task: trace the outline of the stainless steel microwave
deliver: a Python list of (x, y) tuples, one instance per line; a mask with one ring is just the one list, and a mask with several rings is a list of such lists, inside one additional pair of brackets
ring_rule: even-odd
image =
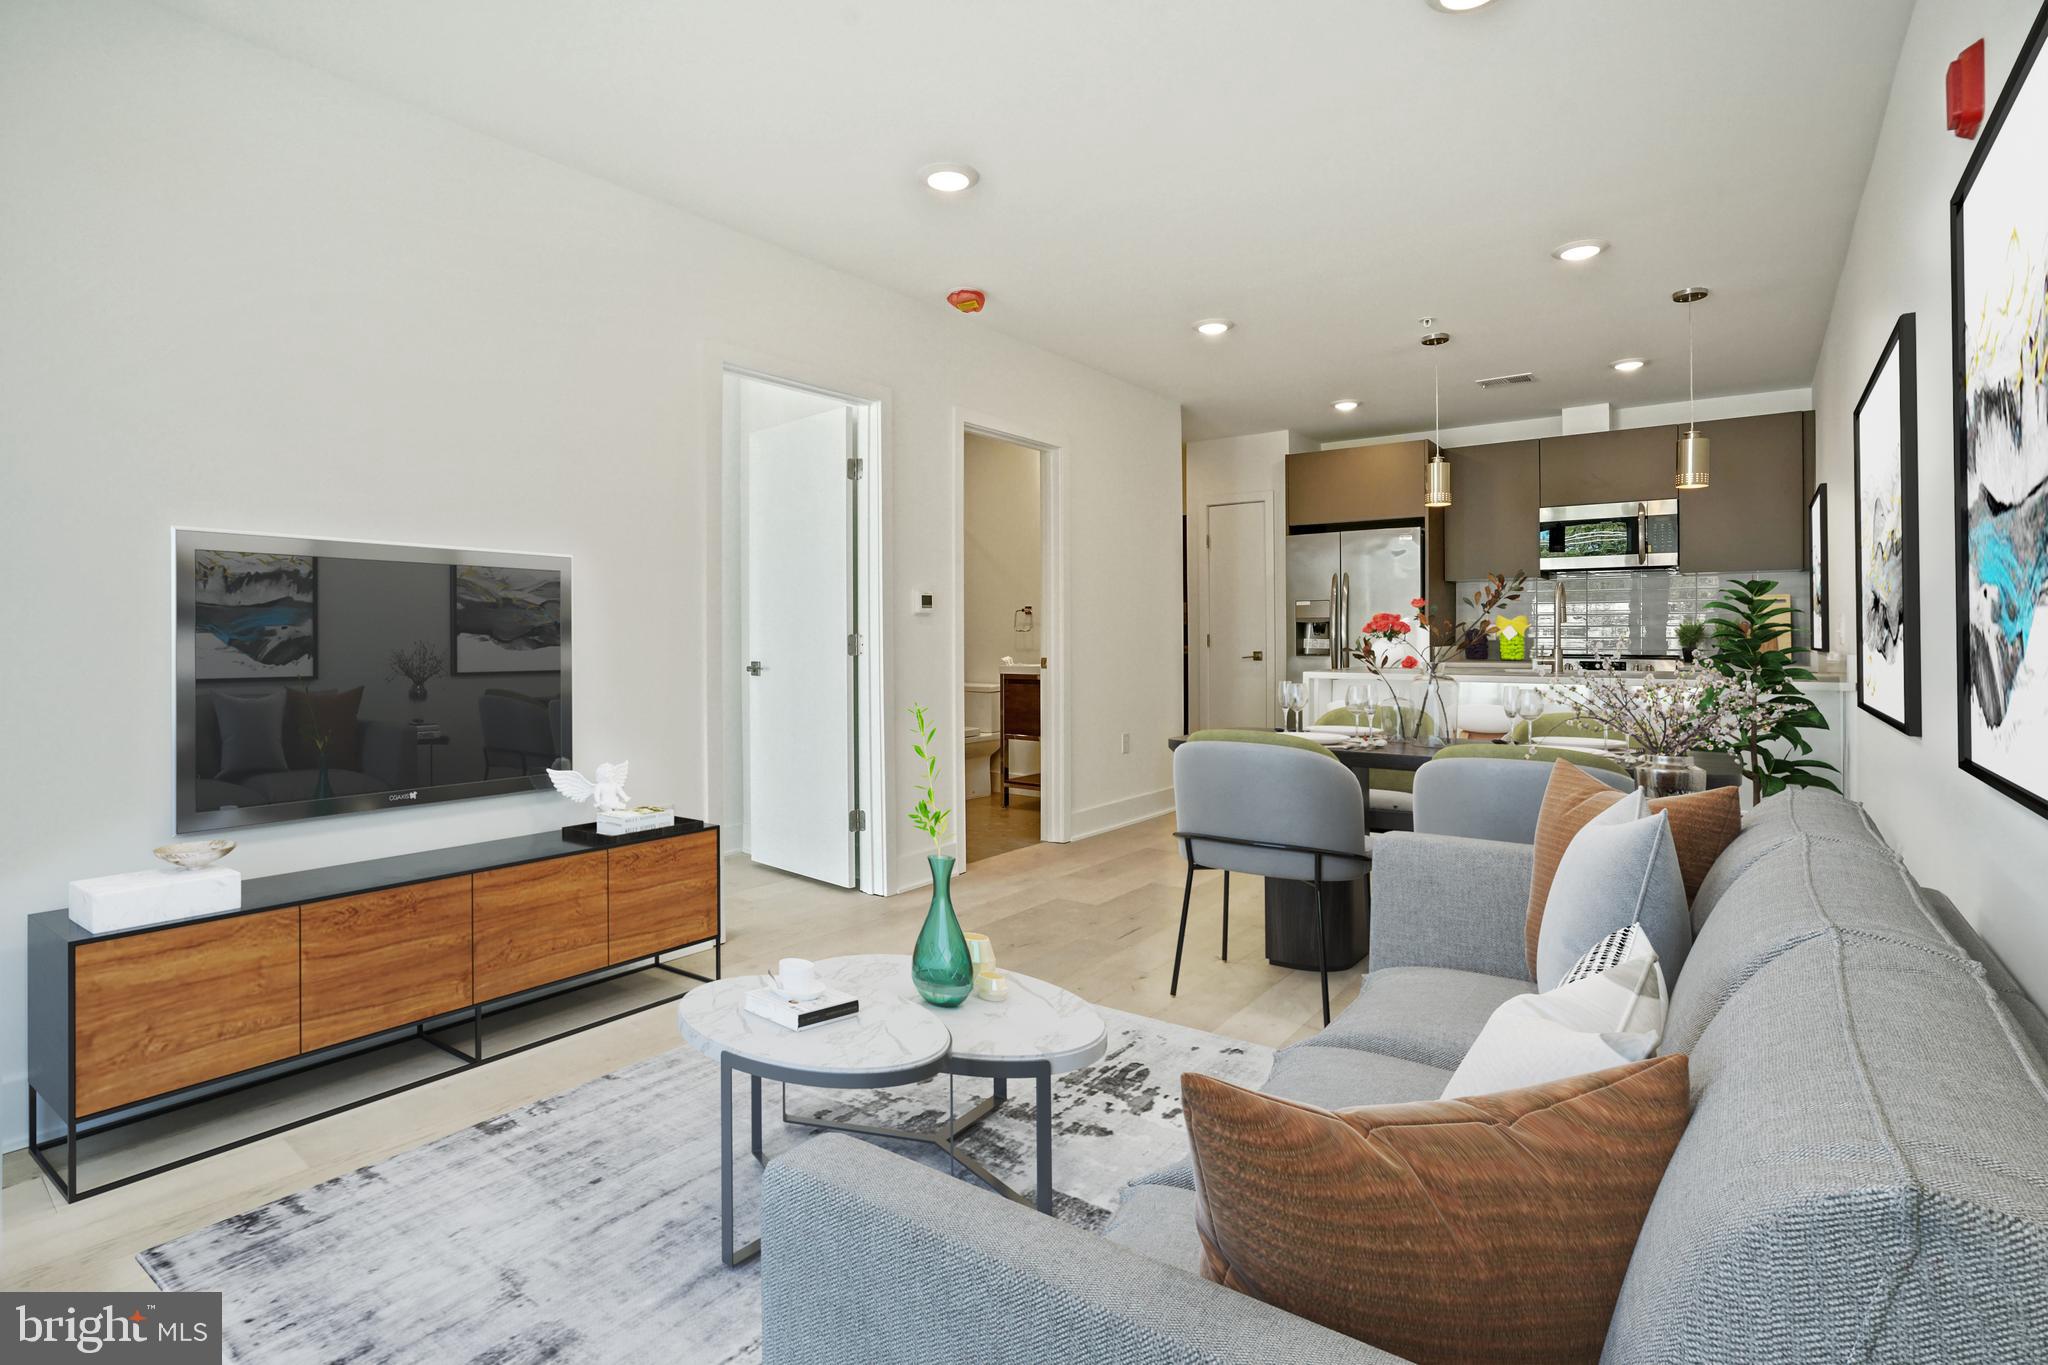
[(1540, 510), (1539, 567), (1545, 571), (1677, 567), (1679, 547), (1678, 499), (1550, 507)]

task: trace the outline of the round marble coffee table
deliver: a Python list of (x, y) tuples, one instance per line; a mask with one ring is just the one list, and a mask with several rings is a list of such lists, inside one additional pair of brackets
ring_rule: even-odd
[[(1107, 1028), (1099, 1012), (1072, 993), (1035, 978), (1009, 972), (1010, 998), (994, 1003), (971, 996), (954, 1010), (930, 1006), (915, 992), (906, 955), (864, 955), (828, 959), (817, 963), (820, 978), (860, 999), (859, 1014), (796, 1033), (744, 1011), (746, 991), (773, 984), (768, 976), (733, 978), (689, 992), (679, 1007), (679, 1024), (686, 1041), (721, 1064), (723, 1249), (729, 1266), (758, 1254), (758, 1242), (734, 1251), (732, 1225), (731, 1074), (746, 1071), (752, 1080), (752, 1146), (757, 1160), (762, 1154), (761, 1083), (764, 1078), (785, 1081), (783, 1120), (804, 1126), (926, 1142), (941, 1148), (993, 1189), (1048, 1214), (1053, 1210), (1051, 1077), (1093, 1064), (1107, 1052)], [(940, 1074), (991, 1078), (995, 1093), (963, 1114), (953, 1115), (936, 1131), (842, 1123), (788, 1113), (786, 1084), (838, 1089), (865, 1089), (912, 1083)], [(1022, 1195), (955, 1146), (959, 1137), (1004, 1104), (1011, 1077), (1036, 1081), (1037, 1181), (1034, 1199)]]
[(862, 1000), (859, 1014), (796, 1032), (745, 1010), (747, 992), (776, 984), (771, 976), (730, 977), (689, 991), (678, 1006), (679, 1029), (696, 1050), (721, 1063), (721, 1251), (726, 1266), (739, 1265), (759, 1254), (759, 1239), (736, 1249), (733, 1228), (732, 1074), (737, 1070), (748, 1074), (751, 1082), (751, 1148), (755, 1159), (762, 1160), (762, 1083), (765, 1078), (815, 1087), (867, 1089), (918, 1082), (938, 1075), (953, 1041), (946, 1028), (923, 1011), (888, 999)]

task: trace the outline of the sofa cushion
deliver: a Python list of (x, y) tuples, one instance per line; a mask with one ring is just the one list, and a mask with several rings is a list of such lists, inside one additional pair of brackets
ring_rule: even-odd
[(1883, 838), (1860, 805), (1837, 793), (1815, 789), (1792, 788), (1764, 799), (1743, 819), (1741, 832), (1717, 858), (1692, 899), (1692, 914), (1696, 934), (1726, 892), (1757, 860), (1792, 837), (1804, 834), (1849, 841), (1860, 845), (1886, 847)]
[(2048, 1359), (2048, 1185), (2041, 1163), (2048, 1146), (2048, 1091), (2038, 1059), (2016, 1044), (1995, 997), (1970, 962), (1927, 945), (1832, 928), (1765, 961), (1725, 1003), (1690, 1053), (1695, 1111), (1648, 1215), (1617, 1307), (1605, 1360), (1614, 1364), (1684, 1360), (1891, 1361)]
[(1197, 1199), (1191, 1183), (1184, 1187), (1160, 1183), (1127, 1185), (1122, 1191), (1118, 1210), (1101, 1232), (1105, 1238), (1160, 1263), (1200, 1276), (1203, 1250), (1196, 1226)]
[(1295, 1046), (1277, 1056), (1271, 1074), (1259, 1090), (1273, 1096), (1327, 1108), (1341, 1108), (1439, 1098), (1451, 1074), (1444, 1069), (1367, 1050), (1339, 1047)]
[(1727, 891), (1695, 940), (1685, 972), (1672, 985), (1670, 1014), (1662, 1049), (1687, 1053), (1721, 1007), (1748, 978), (1779, 953), (1833, 930), (1919, 943), (1954, 957), (1962, 955), (1958, 945), (1923, 905), (1916, 886), (1891, 851), (1882, 845), (1827, 835), (1796, 833), (1763, 853)]
[[(1535, 855), (1525, 933), (1529, 971), (1541, 982), (1542, 976), (1537, 967), (1541, 927), (1552, 881), (1578, 831), (1636, 792), (1620, 793), (1572, 764), (1561, 761), (1553, 764), (1539, 813), (1534, 842)], [(1648, 803), (1648, 812), (1667, 814), (1673, 846), (1687, 901), (1697, 896), (1714, 864), (1742, 829), (1738, 788), (1726, 787), (1689, 795), (1659, 798)], [(1668, 976), (1675, 979), (1682, 966), (1682, 952), (1674, 958), (1662, 942)]]
[[(1680, 864), (1672, 841), (1670, 813), (1662, 811), (1640, 819), (1626, 798), (1599, 814), (1577, 834), (1559, 862), (1549, 888), (1537, 942), (1535, 977), (1539, 990), (1554, 990), (1583, 955), (1617, 929), (1633, 923), (1642, 925), (1671, 979), (1679, 978), (1693, 936)], [(1639, 792), (1632, 802), (1637, 813), (1644, 805)]]
[(1270, 1097), (1194, 1073), (1182, 1080), (1189, 1136), (1197, 1170), (1197, 1221), (1207, 1278), (1414, 1361), (1580, 1362), (1598, 1356), (1641, 1223), (1686, 1124), (1689, 1096), (1685, 1058), (1663, 1057), (1497, 1095), (1330, 1111)]
[(1367, 973), (1358, 996), (1325, 1030), (1304, 1042), (1303, 1047), (1344, 1047), (1362, 1049), (1449, 1072), (1454, 1070), (1495, 1009), (1505, 1001), (1530, 989), (1526, 981), (1437, 967), (1389, 967)]

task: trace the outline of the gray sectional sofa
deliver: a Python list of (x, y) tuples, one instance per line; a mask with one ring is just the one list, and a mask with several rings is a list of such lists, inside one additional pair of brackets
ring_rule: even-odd
[[(1791, 792), (1761, 802), (1712, 871), (1693, 908), (1697, 941), (1672, 992), (1665, 1051), (1690, 1053), (1695, 1110), (1646, 1221), (1611, 1325), (1606, 1361), (2048, 1361), (2048, 1021), (1945, 898), (1920, 887), (1856, 804), (1829, 793)], [(1396, 1358), (1200, 1278), (1191, 1173), (1184, 1162), (1137, 1180), (1105, 1234), (1084, 1233), (850, 1138), (821, 1137), (771, 1164), (764, 1177), (763, 1340), (769, 1362), (1189, 1362), (1370, 1362)], [(1278, 1055), (1267, 1091), (1330, 1107), (1435, 1098), (1495, 1005), (1525, 990), (1523, 921), (1531, 858), (1528, 845), (1416, 833), (1375, 839), (1372, 964), (1359, 998), (1321, 1034)]]

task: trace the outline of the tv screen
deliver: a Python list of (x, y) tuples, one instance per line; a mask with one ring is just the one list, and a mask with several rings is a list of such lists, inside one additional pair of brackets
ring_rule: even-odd
[(179, 530), (177, 534), (177, 830), (185, 833), (546, 788), (546, 769), (570, 766), (570, 560), (564, 557)]

